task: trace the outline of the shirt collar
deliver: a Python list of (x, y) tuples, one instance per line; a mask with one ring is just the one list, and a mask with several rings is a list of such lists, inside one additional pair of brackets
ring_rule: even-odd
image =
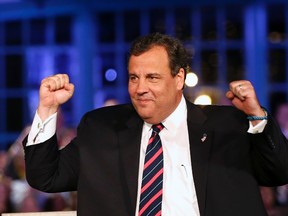
[(162, 122), (166, 129), (170, 131), (174, 131), (177, 128), (184, 122), (186, 121), (187, 117), (187, 108), (185, 99), (183, 95), (182, 96), (181, 100), (179, 104), (172, 114), (171, 114)]
[[(187, 108), (185, 99), (183, 95), (182, 94), (181, 100), (177, 107), (166, 119), (162, 121), (162, 123), (167, 130), (172, 131), (173, 131), (180, 126), (180, 124), (187, 120)], [(151, 128), (152, 126), (153, 125), (146, 122), (144, 122), (144, 127), (146, 131), (149, 131)]]

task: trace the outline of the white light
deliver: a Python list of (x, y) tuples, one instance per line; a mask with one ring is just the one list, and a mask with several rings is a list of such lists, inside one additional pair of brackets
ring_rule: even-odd
[(190, 73), (192, 72), (188, 73), (187, 73), (185, 81), (185, 83), (188, 87), (192, 87), (196, 86), (198, 82), (198, 78), (196, 74), (194, 73)]
[(195, 104), (204, 105), (208, 105), (212, 104), (212, 100), (210, 96), (206, 95), (201, 95), (197, 97), (194, 102)]

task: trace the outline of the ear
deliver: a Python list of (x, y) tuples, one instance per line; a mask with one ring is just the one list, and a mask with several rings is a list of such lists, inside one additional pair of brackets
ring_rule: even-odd
[(179, 71), (175, 77), (176, 79), (177, 85), (177, 89), (182, 90), (184, 88), (185, 78), (185, 72), (183, 68), (180, 68)]

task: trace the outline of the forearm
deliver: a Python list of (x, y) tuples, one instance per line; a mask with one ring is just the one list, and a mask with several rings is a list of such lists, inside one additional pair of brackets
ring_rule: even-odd
[(252, 153), (252, 164), (257, 177), (260, 184), (271, 186), (284, 184), (288, 184), (288, 143), (286, 138), (282, 133), (275, 120), (268, 114), (268, 119), (267, 124), (263, 132), (258, 134), (250, 134)]
[(69, 154), (65, 154), (69, 149), (73, 149), (73, 145), (66, 149), (58, 150), (57, 138), (55, 134), (54, 136), (45, 142), (38, 145), (24, 146), (25, 154), (26, 175), (27, 181), (32, 187), (42, 191), (49, 192), (56, 192), (76, 190), (77, 182), (77, 176), (78, 168), (77, 164), (78, 158), (69, 158)]

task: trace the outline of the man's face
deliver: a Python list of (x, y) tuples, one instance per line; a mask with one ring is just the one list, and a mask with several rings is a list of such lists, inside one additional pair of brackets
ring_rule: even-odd
[(131, 56), (129, 62), (128, 68), (129, 74), (129, 83), (128, 90), (133, 104), (138, 113), (144, 121), (153, 124), (159, 123), (169, 116), (176, 108), (181, 100), (182, 92), (182, 88), (184, 84), (184, 70), (180, 69), (177, 75), (173, 78), (169, 65), (168, 55), (164, 47), (156, 46), (146, 52), (138, 56)]

